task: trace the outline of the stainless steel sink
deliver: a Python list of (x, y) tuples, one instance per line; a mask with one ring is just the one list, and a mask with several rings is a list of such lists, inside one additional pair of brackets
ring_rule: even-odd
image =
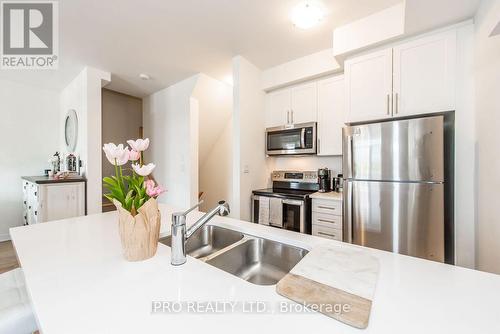
[[(186, 242), (186, 252), (191, 256), (197, 258), (203, 258), (215, 253), (243, 239), (244, 235), (239, 232), (212, 225), (205, 225), (193, 234)], [(160, 239), (159, 241), (167, 246), (171, 246), (171, 236)]]
[(207, 263), (254, 284), (263, 285), (274, 285), (292, 269), (308, 252), (304, 249), (261, 238), (251, 237), (251, 239), (225, 251), (213, 258), (208, 260)]

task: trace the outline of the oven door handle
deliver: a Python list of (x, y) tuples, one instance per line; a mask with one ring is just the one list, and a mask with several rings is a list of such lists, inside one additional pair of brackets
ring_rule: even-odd
[(301, 207), (304, 206), (304, 202), (299, 200), (295, 200), (283, 199), (282, 202), (284, 204), (294, 205), (301, 206)]
[(301, 137), (300, 141), (301, 147), (302, 149), (306, 149), (306, 129), (304, 126), (301, 130)]

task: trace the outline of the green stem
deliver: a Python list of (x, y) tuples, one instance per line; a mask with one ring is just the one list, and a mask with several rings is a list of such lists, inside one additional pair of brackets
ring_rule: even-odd
[(115, 169), (115, 175), (118, 179), (119, 178), (118, 169), (117, 161), (115, 157), (115, 165), (114, 163)]
[[(118, 167), (117, 161), (115, 157), (115, 174), (118, 180), (123, 197), (125, 197), (126, 196), (124, 192), (123, 176), (121, 167)], [(122, 204), (124, 204), (123, 202)]]

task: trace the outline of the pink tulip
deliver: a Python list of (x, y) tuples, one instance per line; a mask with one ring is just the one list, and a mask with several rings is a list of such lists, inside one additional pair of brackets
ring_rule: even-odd
[(157, 197), (166, 191), (165, 189), (158, 185), (159, 186), (155, 186), (155, 184), (153, 180), (147, 180), (143, 182), (146, 189), (146, 194), (147, 192), (148, 196), (155, 198)]
[(155, 167), (156, 166), (152, 163), (149, 163), (149, 164), (141, 166), (138, 164), (132, 164), (132, 167), (134, 171), (138, 174), (142, 176), (148, 176), (152, 172)]
[(138, 152), (145, 151), (149, 146), (149, 138), (145, 138), (147, 139), (138, 139), (134, 141), (135, 140), (128, 140), (127, 142), (133, 150), (137, 151)]
[(129, 161), (136, 161), (140, 159), (140, 152), (134, 150), (130, 150), (129, 155)]
[(111, 164), (120, 166), (125, 164), (128, 162), (129, 154), (128, 148), (123, 146), (123, 144), (119, 144), (118, 146), (113, 143), (107, 143), (109, 144), (104, 144), (103, 149), (105, 153), (106, 157)]

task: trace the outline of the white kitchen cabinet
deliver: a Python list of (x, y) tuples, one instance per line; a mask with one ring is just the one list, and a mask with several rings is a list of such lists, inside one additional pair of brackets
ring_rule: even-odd
[(298, 85), (291, 88), (291, 104), (290, 123), (295, 124), (313, 122), (317, 122), (317, 107), (318, 103), (317, 98), (317, 86), (316, 82), (310, 82), (304, 84)]
[(448, 31), (419, 38), (398, 45), (394, 47), (350, 59), (345, 61), (346, 91), (346, 122), (350, 123), (359, 122), (455, 110), (456, 56), (456, 30)]
[[(73, 182), (52, 180), (54, 181), (47, 183), (43, 177), (29, 177), (23, 181), (23, 219), (25, 225), (33, 224), (85, 215), (85, 182), (83, 178)], [(36, 183), (42, 181), (42, 183)]]
[(283, 89), (270, 93), (266, 95), (266, 127), (275, 127), (285, 125), (290, 123), (291, 96), (291, 89)]
[(345, 112), (345, 84), (343, 75), (341, 75), (317, 81), (318, 103), (318, 144), (317, 155), (322, 156), (342, 155), (342, 127), (344, 126)]
[(346, 122), (357, 122), (388, 118), (392, 117), (390, 106), (392, 93), (392, 48), (391, 48), (354, 58), (345, 61), (346, 108)]
[(312, 235), (313, 235), (339, 241), (343, 241), (343, 227), (342, 204), (342, 200), (333, 197), (332, 194), (338, 195), (335, 193), (325, 193), (323, 194), (317, 193), (312, 195)]
[(50, 221), (84, 215), (85, 212), (84, 183), (68, 183), (66, 184), (51, 184), (40, 187), (40, 193), (42, 206), (40, 209), (41, 215), (44, 221)]
[(456, 32), (453, 30), (443, 33), (429, 36), (396, 46), (394, 50), (393, 68), (394, 78), (393, 86), (394, 98), (394, 116), (406, 116), (418, 114), (448, 111), (455, 109), (456, 38)]
[(316, 82), (309, 82), (269, 93), (266, 97), (266, 127), (287, 126), (294, 124), (313, 122), (317, 122), (317, 91)]

